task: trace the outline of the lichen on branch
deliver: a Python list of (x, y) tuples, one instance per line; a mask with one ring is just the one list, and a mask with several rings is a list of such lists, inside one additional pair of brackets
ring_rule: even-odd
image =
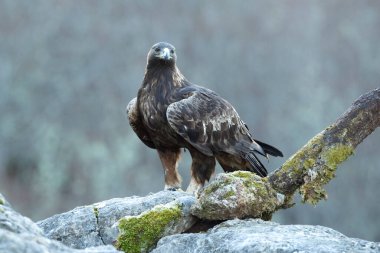
[(303, 201), (315, 205), (320, 199), (327, 199), (327, 194), (323, 187), (326, 184), (335, 177), (335, 172), (339, 164), (347, 159), (352, 154), (354, 149), (349, 145), (345, 145), (339, 144), (333, 147), (323, 148), (320, 154), (318, 159), (318, 163), (314, 165), (307, 171), (307, 175), (304, 176), (304, 182), (301, 186), (299, 190)]
[(261, 218), (268, 221), (271, 217), (271, 214), (283, 203), (284, 199), (282, 194), (278, 195), (272, 188), (267, 181), (253, 173), (246, 171), (236, 171), (231, 173), (224, 173), (220, 174), (207, 186), (203, 189), (196, 204), (192, 208), (192, 213), (200, 219), (213, 220), (224, 220), (236, 218), (249, 218), (247, 217)]
[(378, 88), (359, 97), (353, 104), (336, 122), (314, 137), (303, 147), (285, 162), (280, 168), (269, 175), (268, 177), (272, 187), (277, 191), (284, 194), (290, 199), (294, 192), (298, 189), (304, 202), (310, 203), (315, 205), (319, 200), (327, 198), (327, 194), (323, 187), (326, 184), (334, 177), (337, 166), (353, 154), (356, 147), (361, 142), (380, 125), (380, 89)]

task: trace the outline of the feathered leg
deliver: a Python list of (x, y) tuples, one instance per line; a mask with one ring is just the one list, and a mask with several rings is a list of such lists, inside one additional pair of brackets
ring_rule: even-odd
[(215, 168), (216, 162), (214, 157), (207, 156), (194, 149), (190, 149), (190, 153), (192, 157), (191, 174), (191, 178), (190, 183), (186, 191), (188, 192), (196, 195), (199, 189), (201, 189), (207, 181), (209, 181), (211, 177), (215, 170)]
[(165, 179), (165, 189), (168, 190), (175, 190), (180, 189), (181, 185), (181, 178), (177, 170), (178, 164), (179, 159), (180, 159), (181, 150), (180, 149), (176, 149), (172, 150), (166, 149), (168, 150), (158, 150), (159, 157), (162, 163), (164, 169)]

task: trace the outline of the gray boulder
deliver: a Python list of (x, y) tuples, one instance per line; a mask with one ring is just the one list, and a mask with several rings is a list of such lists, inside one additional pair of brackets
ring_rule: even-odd
[(34, 222), (14, 211), (4, 197), (0, 193), (0, 253), (39, 253), (43, 252), (56, 253), (79, 253), (88, 252), (97, 253), (95, 252), (104, 253), (113, 253), (120, 252), (111, 246), (104, 246), (94, 247), (83, 250), (79, 250), (70, 248), (57, 241), (45, 238), (42, 231)]
[(185, 234), (180, 234), (164, 237), (158, 242), (157, 247), (151, 252), (158, 253), (187, 253), (194, 252), (198, 253), (219, 252), (229, 253), (252, 252), (266, 252), (264, 253), (279, 252), (285, 253), (290, 252), (324, 252), (328, 253), (339, 252), (380, 252), (380, 243), (369, 242), (364, 240), (349, 238), (338, 232), (332, 229), (320, 226), (302, 225), (280, 225), (276, 223), (253, 219), (243, 220), (236, 219), (221, 223), (208, 231), (207, 233)]
[(127, 216), (119, 220), (115, 225), (118, 229), (118, 235), (116, 245), (118, 248), (126, 252), (148, 252), (155, 247), (159, 239), (165, 236), (175, 234), (181, 233), (189, 229), (193, 226), (197, 219), (190, 214), (190, 207), (194, 204), (195, 198), (192, 196), (185, 196), (164, 205), (158, 205), (151, 209), (144, 212), (137, 216)]
[(231, 173), (223, 173), (219, 174), (204, 188), (200, 191), (198, 201), (192, 208), (192, 213), (199, 218), (209, 220), (225, 220), (237, 218), (262, 218), (268, 220), (271, 218), (272, 213), (284, 204), (284, 195), (278, 194), (270, 185), (266, 180), (253, 173), (246, 171), (236, 171)]
[(82, 207), (78, 207), (66, 213), (58, 214), (37, 223), (39, 227), (43, 230), (45, 236), (51, 239), (59, 241), (69, 247), (81, 249), (95, 246), (104, 245), (100, 235), (96, 217), (93, 206), (84, 206)]
[[(117, 198), (108, 200), (87, 206), (79, 207), (65, 213), (55, 215), (37, 223), (47, 237), (53, 239), (60, 241), (66, 245), (75, 248), (81, 249), (94, 246), (108, 244), (113, 244), (117, 239), (119, 232), (118, 228), (113, 225), (126, 216), (136, 216), (151, 209), (157, 205), (166, 204), (182, 197), (187, 200), (191, 199), (191, 204), (196, 200), (187, 193), (179, 191), (161, 191), (144, 197), (137, 197)], [(190, 209), (189, 203), (185, 205), (189, 207), (186, 210)], [(187, 216), (190, 216), (189, 210)], [(183, 229), (187, 229), (186, 225)]]
[[(11, 232), (19, 234), (23, 233), (36, 235), (38, 236), (42, 236), (43, 234), (42, 230), (31, 220), (28, 218), (23, 216), (12, 209), (9, 204), (4, 205), (0, 204), (0, 229)], [(4, 198), (3, 197), (1, 198), (5, 201), (2, 203), (6, 203)]]
[[(183, 233), (191, 227), (190, 231), (199, 231), (192, 226), (197, 219), (189, 213), (191, 209), (198, 204), (193, 196), (182, 192), (163, 191), (143, 197), (134, 197), (108, 200), (91, 205), (76, 208), (68, 212), (56, 215), (38, 223), (39, 227), (32, 221), (14, 211), (4, 197), (0, 194), (0, 253), (17, 253), (22, 252), (35, 253), (39, 252), (62, 253), (102, 252), (107, 253), (119, 252), (112, 246), (103, 244), (113, 244), (126, 252), (153, 252), (157, 253), (186, 252), (296, 252), (380, 252), (380, 243), (370, 242), (364, 240), (349, 238), (334, 230), (319, 226), (295, 225), (280, 225), (276, 223), (252, 219), (242, 220), (236, 219), (223, 222), (205, 232), (199, 233)], [(231, 180), (238, 185), (245, 182), (251, 175), (239, 174), (237, 180)], [(234, 200), (232, 194), (227, 194), (227, 199)], [(209, 221), (199, 221), (198, 225), (203, 223), (207, 225)], [(208, 192), (217, 195), (218, 190)], [(265, 190), (261, 194), (267, 194)]]
[(101, 246), (89, 248), (81, 250), (69, 248), (61, 243), (53, 240), (27, 233), (18, 234), (4, 230), (5, 229), (0, 229), (0, 253), (39, 253), (43, 252), (56, 253), (114, 253), (119, 252), (112, 246)]

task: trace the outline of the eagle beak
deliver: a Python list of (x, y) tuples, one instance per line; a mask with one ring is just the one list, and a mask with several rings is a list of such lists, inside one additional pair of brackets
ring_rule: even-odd
[(164, 49), (162, 50), (160, 55), (159, 56), (161, 59), (168, 60), (172, 58), (171, 54), (170, 53), (170, 49), (166, 48), (162, 48)]

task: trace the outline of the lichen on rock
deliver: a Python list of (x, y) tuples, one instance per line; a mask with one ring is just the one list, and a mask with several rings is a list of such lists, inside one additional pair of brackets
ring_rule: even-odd
[(283, 198), (278, 198), (277, 194), (270, 186), (266, 179), (258, 176), (253, 173), (246, 171), (235, 171), (237, 172), (219, 174), (212, 182), (201, 191), (197, 202), (192, 208), (192, 213), (199, 218), (210, 220), (223, 220), (237, 218), (245, 218), (252, 217), (269, 219), (271, 213), (273, 212), (282, 204)]

